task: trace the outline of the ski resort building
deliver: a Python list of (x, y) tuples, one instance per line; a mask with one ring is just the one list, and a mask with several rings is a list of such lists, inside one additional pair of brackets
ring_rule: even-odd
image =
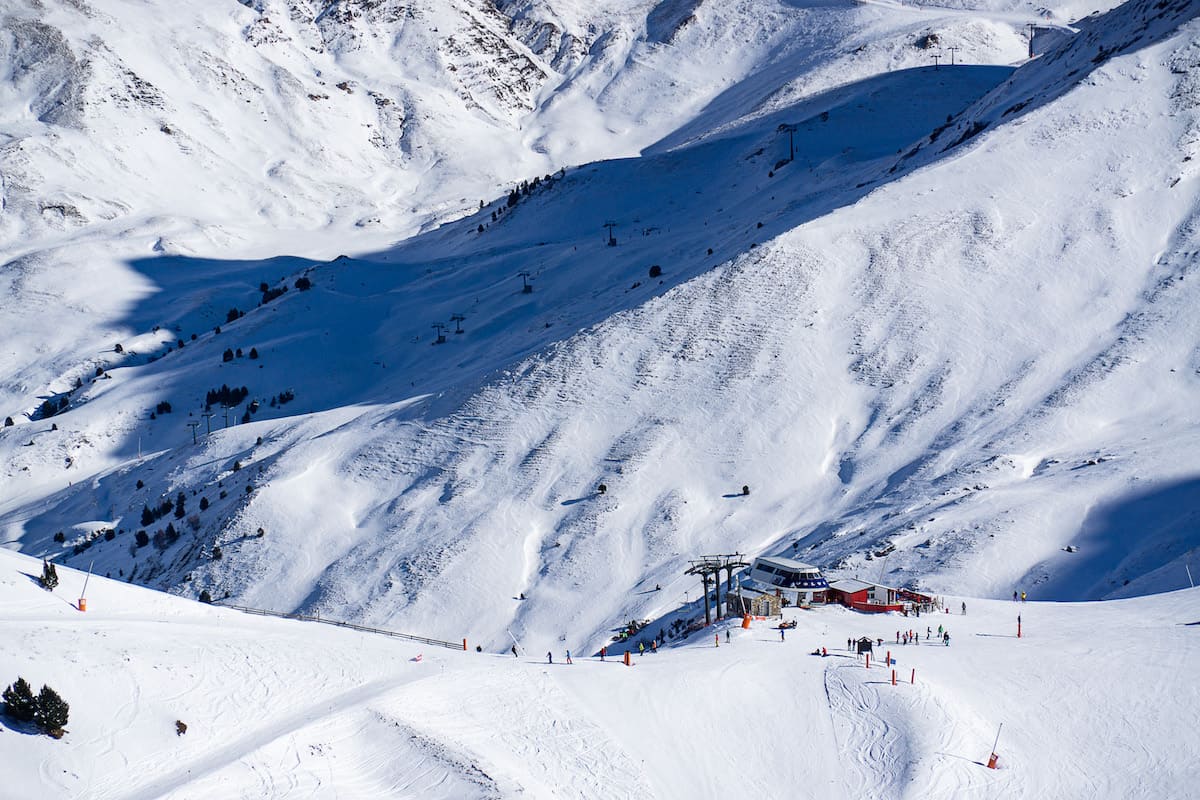
[(872, 613), (892, 611), (931, 611), (940, 604), (935, 598), (907, 589), (899, 589), (856, 579), (841, 579), (830, 583), (828, 592), (829, 600), (857, 610)]
[(826, 602), (829, 584), (816, 566), (780, 557), (757, 557), (750, 568), (749, 578), (752, 583), (766, 590), (775, 589), (777, 595), (786, 597), (797, 605), (821, 604)]
[(905, 607), (899, 595), (900, 590), (882, 585), (854, 579), (841, 579), (829, 584), (828, 594), (831, 602), (837, 602), (860, 611), (873, 612), (903, 611)]

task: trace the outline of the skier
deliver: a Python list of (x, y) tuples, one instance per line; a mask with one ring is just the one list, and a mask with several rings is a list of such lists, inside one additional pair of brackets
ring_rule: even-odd
[(573, 662), (571, 658), (570, 650), (566, 650), (566, 664), (573, 664)]
[(950, 639), (950, 635), (947, 630), (943, 635), (944, 645), (948, 647)]
[(515, 644), (511, 647), (511, 651), (515, 658), (518, 657), (518, 652)]
[(600, 655), (600, 659), (602, 662), (605, 661), (607, 647), (605, 646), (601, 648)]
[(724, 632), (726, 633), (726, 638), (727, 644), (730, 643), (730, 632), (728, 629)]
[(943, 632), (943, 625), (939, 624), (938, 633), (939, 631), (939, 637), (940, 639)]
[(639, 656), (644, 656), (645, 648), (644, 642), (639, 642)]
[(786, 631), (785, 629), (781, 627), (780, 630), (781, 641), (785, 641), (785, 635)]
[(928, 625), (927, 628), (927, 634), (926, 638), (927, 642), (930, 639), (931, 635), (931, 629)]
[(1022, 591), (1020, 595), (1021, 602), (1024, 603), (1026, 600), (1026, 595), (1025, 591)]
[(1018, 600), (1018, 591), (1014, 590), (1012, 598), (1013, 602), (1017, 602)]
[(548, 663), (551, 664), (553, 663), (552, 652), (548, 651), (547, 655), (548, 659)]
[(847, 643), (847, 649), (848, 651), (852, 649), (852, 639), (848, 638)]
[(966, 605), (964, 601), (962, 604), (962, 614), (965, 615), (966, 613)]
[(651, 648), (652, 653), (657, 653), (657, 638), (653, 640), (652, 639)]

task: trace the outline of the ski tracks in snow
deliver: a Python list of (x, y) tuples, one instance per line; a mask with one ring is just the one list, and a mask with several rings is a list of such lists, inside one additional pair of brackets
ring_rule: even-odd
[(981, 738), (983, 724), (977, 719), (960, 719), (951, 712), (949, 704), (926, 684), (899, 683), (895, 688), (890, 685), (890, 670), (883, 668), (867, 670), (860, 665), (843, 664), (825, 669), (825, 687), (848, 796), (878, 799), (944, 797), (1023, 797), (1022, 784), (1014, 771), (988, 771), (983, 764), (961, 753), (964, 741)]
[(848, 665), (825, 669), (825, 689), (832, 716), (836, 742), (843, 759), (847, 796), (873, 798), (898, 797), (910, 764), (903, 733), (884, 715), (879, 712), (879, 694), (858, 676), (870, 673)]

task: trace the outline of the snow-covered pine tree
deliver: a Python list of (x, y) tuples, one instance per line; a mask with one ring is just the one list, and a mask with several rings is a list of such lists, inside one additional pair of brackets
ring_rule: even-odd
[(54, 564), (44, 559), (43, 562), (43, 572), (39, 581), (43, 588), (52, 591), (58, 584), (58, 578)]
[(40, 729), (54, 738), (61, 738), (64, 732), (63, 728), (68, 723), (69, 706), (56, 691), (44, 684), (38, 696), (34, 721)]
[(23, 677), (19, 678), (2, 693), (5, 714), (14, 720), (24, 722), (33, 721), (36, 711), (36, 700), (28, 683)]

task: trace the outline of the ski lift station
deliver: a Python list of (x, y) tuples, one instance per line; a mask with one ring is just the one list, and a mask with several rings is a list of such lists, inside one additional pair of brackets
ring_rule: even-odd
[(750, 588), (774, 594), (795, 605), (803, 607), (828, 603), (837, 603), (859, 611), (874, 613), (894, 611), (906, 613), (914, 609), (930, 611), (937, 603), (934, 598), (917, 592), (854, 579), (842, 579), (829, 583), (816, 566), (781, 557), (758, 557), (752, 563), (749, 573)]
[(749, 579), (765, 589), (775, 589), (777, 594), (785, 595), (796, 605), (824, 604), (827, 600), (827, 592), (829, 585), (818, 567), (798, 561), (780, 557), (757, 557), (751, 566)]

